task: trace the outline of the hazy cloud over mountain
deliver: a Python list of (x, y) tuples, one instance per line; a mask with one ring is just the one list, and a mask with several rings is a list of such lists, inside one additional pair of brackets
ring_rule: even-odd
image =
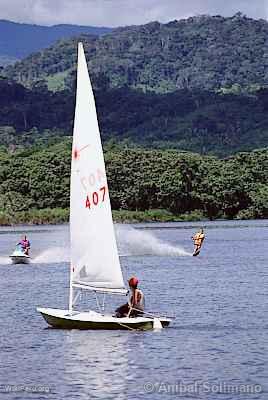
[(171, 20), (185, 18), (195, 15), (204, 14), (230, 16), (240, 11), (250, 17), (267, 19), (268, 15), (268, 0), (218, 0), (174, 0), (0, 0), (0, 18), (14, 21), (47, 25), (67, 23), (84, 25), (107, 26), (111, 27), (146, 23), (155, 20), (162, 22), (167, 22)]

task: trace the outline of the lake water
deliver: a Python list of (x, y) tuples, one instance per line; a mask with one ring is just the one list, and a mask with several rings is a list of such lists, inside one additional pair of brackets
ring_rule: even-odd
[[(45, 321), (35, 310), (36, 306), (66, 308), (68, 303), (69, 239), (68, 226), (57, 226), (0, 228), (1, 307), (1, 350), (0, 383), (0, 398), (11, 399), (134, 399), (217, 399), (221, 400), (246, 399), (268, 399), (268, 309), (267, 305), (268, 277), (268, 220), (256, 221), (212, 222), (204, 223), (206, 238), (200, 257), (191, 257), (192, 243), (190, 238), (200, 224), (194, 223), (147, 224), (117, 226), (117, 233), (125, 279), (134, 274), (138, 276), (146, 296), (146, 309), (177, 316), (170, 328), (159, 331), (138, 332), (128, 331), (66, 331), (47, 328)], [(20, 237), (25, 231), (31, 240), (33, 261), (31, 265), (10, 265), (7, 257)], [(126, 300), (112, 296), (110, 309)], [(82, 304), (94, 302), (92, 298), (82, 297)]]

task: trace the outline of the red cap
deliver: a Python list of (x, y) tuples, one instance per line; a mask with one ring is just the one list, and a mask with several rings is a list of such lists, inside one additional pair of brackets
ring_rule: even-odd
[(130, 278), (128, 282), (130, 287), (135, 287), (137, 286), (139, 282), (137, 278), (134, 276)]

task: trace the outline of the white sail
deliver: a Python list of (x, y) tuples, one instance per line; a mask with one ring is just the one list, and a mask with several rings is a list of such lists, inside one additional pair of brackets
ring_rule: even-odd
[(84, 287), (95, 290), (104, 290), (119, 292), (124, 291), (124, 284), (117, 249), (113, 225), (109, 195), (102, 148), (94, 99), (82, 43), (78, 44), (78, 59), (76, 105), (73, 138), (71, 178), (70, 213), (71, 248), (71, 285)]

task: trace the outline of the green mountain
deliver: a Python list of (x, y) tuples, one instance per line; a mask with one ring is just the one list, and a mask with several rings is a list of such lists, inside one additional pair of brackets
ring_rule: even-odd
[(239, 13), (228, 19), (220, 16), (200, 16), (162, 24), (155, 22), (144, 25), (119, 28), (104, 36), (85, 36), (75, 39), (62, 40), (51, 47), (38, 53), (33, 54), (24, 60), (5, 70), (6, 76), (32, 88), (37, 81), (44, 80), (49, 87), (54, 90), (71, 87), (74, 80), (74, 72), (76, 60), (76, 47), (78, 39), (84, 42), (91, 73), (105, 78), (106, 84), (113, 88), (126, 87), (161, 93), (171, 92), (180, 89), (214, 90), (237, 92), (249, 92), (268, 85), (268, 22), (264, 20), (253, 20)]
[(4, 20), (0, 20), (0, 65), (6, 65), (29, 55), (30, 53), (38, 51), (51, 45), (56, 41), (60, 39), (69, 38), (84, 33), (98, 35), (106, 34), (112, 30), (110, 28), (100, 27), (81, 26), (71, 25), (67, 25), (43, 26), (18, 23)]
[[(103, 81), (94, 76), (95, 95), (99, 121), (103, 140), (107, 142), (111, 140), (118, 143), (126, 142), (130, 145), (159, 148), (173, 148), (198, 152), (204, 154), (215, 154), (219, 156), (225, 156), (240, 151), (247, 151), (268, 146), (268, 89), (261, 89), (251, 96), (228, 94), (224, 94), (201, 90), (190, 91), (184, 89), (172, 93), (158, 94), (153, 92), (145, 93), (128, 88), (110, 89), (102, 86)], [(68, 91), (50, 92), (45, 86), (39, 85), (32, 90), (3, 78), (0, 82), (0, 143), (11, 148), (15, 146), (27, 146), (41, 140), (72, 134), (74, 107), (74, 92)]]
[(159, 148), (172, 148), (216, 155), (223, 157), (241, 151), (247, 151), (268, 146), (268, 55), (267, 51), (268, 21), (250, 19), (239, 13), (230, 18), (202, 16), (163, 24), (155, 22), (141, 26), (119, 28), (103, 36), (83, 35), (74, 39), (61, 40), (49, 48), (33, 54), (22, 61), (3, 70), (0, 82), (0, 143), (9, 146), (27, 146), (40, 140), (48, 140), (52, 137), (71, 135), (74, 110), (74, 89), (77, 51), (77, 41), (82, 40), (85, 47), (95, 94), (102, 136), (105, 141), (126, 142), (130, 145)]

